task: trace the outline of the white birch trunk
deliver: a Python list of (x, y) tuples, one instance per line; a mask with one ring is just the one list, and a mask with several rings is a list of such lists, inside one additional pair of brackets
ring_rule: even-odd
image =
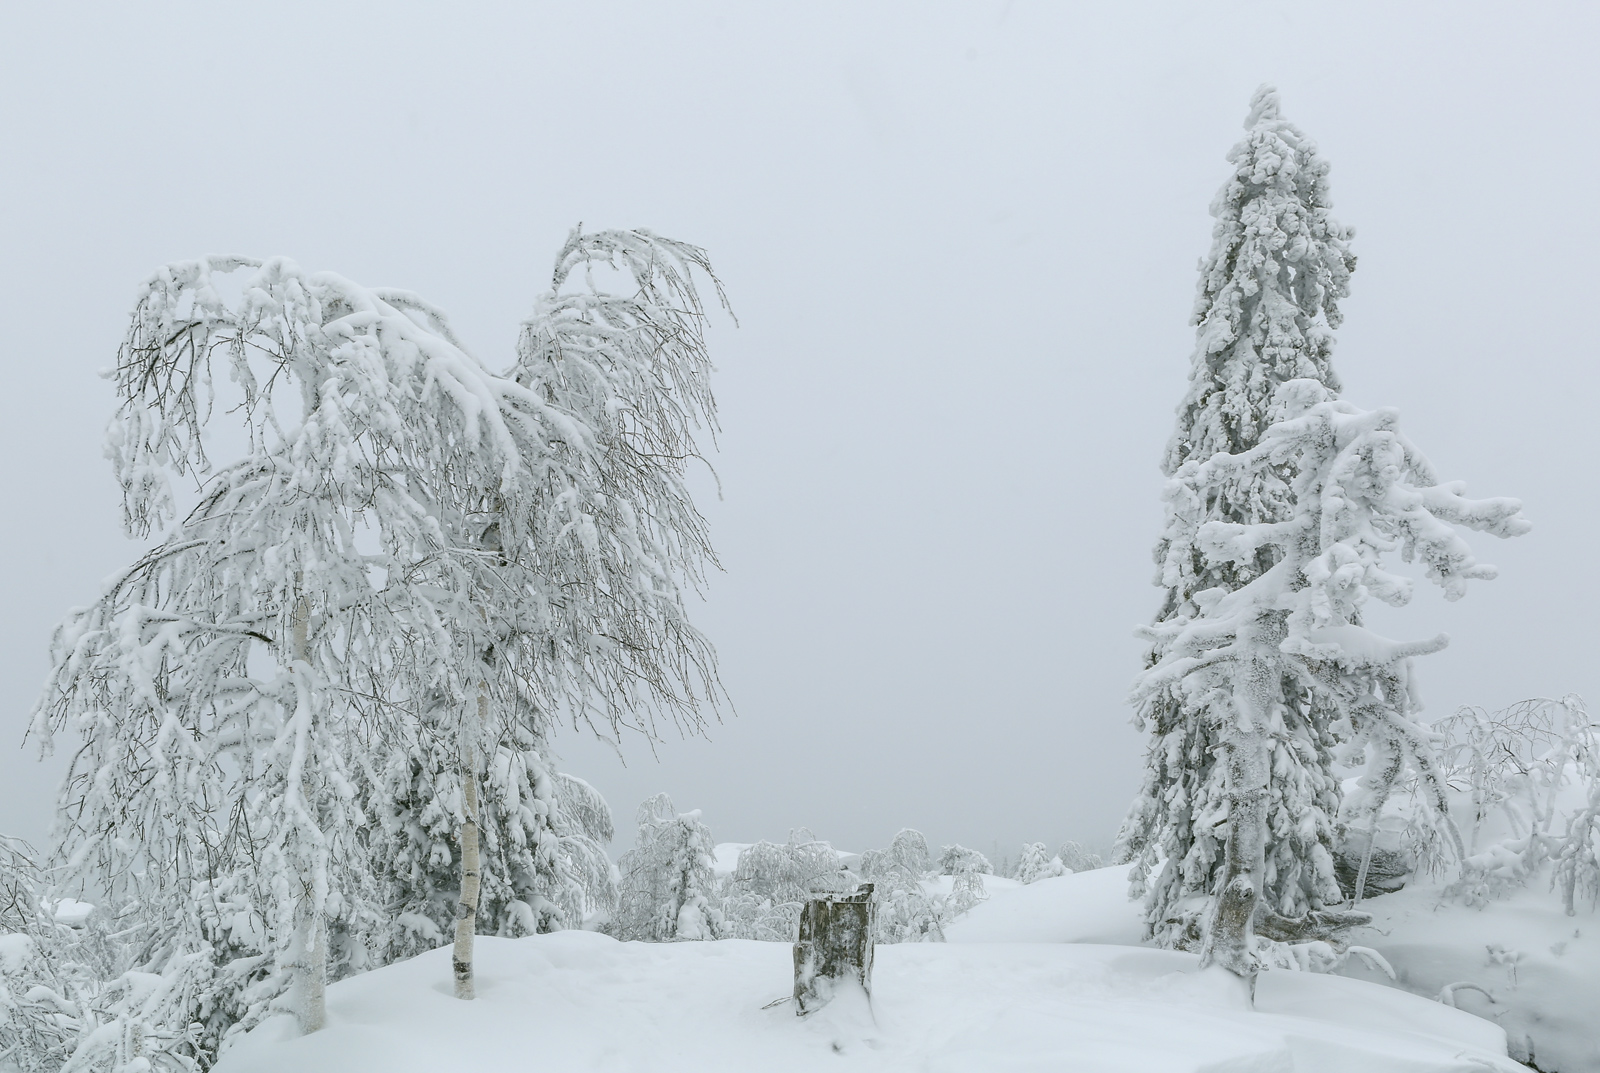
[(320, 913), (307, 911), (296, 914), (295, 931), (291, 946), (292, 1004), (298, 1026), (303, 1035), (323, 1029), (326, 1023), (326, 1005), (325, 1001), (327, 954), (327, 938), (325, 921)]
[(478, 698), (478, 724), (463, 733), (461, 744), (461, 768), (465, 814), (461, 832), (462, 878), (458, 907), (453, 958), (453, 967), (456, 998), (468, 1000), (475, 998), (473, 967), (474, 937), (480, 886), (480, 865), (478, 819), (477, 769), (477, 730), (487, 722), (488, 697), (486, 688), (480, 687)]
[[(322, 1029), (326, 1023), (327, 936), (325, 922), (321, 913), (307, 904), (310, 892), (302, 893), (302, 904), (295, 914), (295, 932), (292, 939), (290, 960), (292, 1004), (301, 1034), (308, 1034)], [(309, 663), (309, 600), (302, 595), (296, 603), (292, 619), (290, 656), (292, 663)]]

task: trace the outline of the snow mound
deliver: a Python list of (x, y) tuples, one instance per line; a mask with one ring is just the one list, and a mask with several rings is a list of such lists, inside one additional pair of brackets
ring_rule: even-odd
[(1134, 946), (1140, 943), (1143, 931), (1141, 906), (1128, 898), (1127, 867), (1110, 867), (1038, 880), (1031, 884), (997, 883), (987, 876), (983, 879), (991, 897), (945, 928), (949, 943), (1101, 943)]
[(272, 1020), (230, 1047), (215, 1073), (438, 1073), (442, 1070), (517, 1073), (530, 1068), (677, 1071), (761, 1070), (766, 1073), (823, 1069), (961, 1071), (1068, 1069), (1134, 1073), (1243, 1073), (1293, 1070), (1398, 1073), (1520, 1069), (1505, 1057), (1503, 1032), (1470, 1014), (1400, 992), (1344, 978), (1282, 972), (1264, 975), (1252, 1010), (1240, 982), (1219, 969), (1199, 970), (1192, 955), (1113, 946), (1046, 944), (903, 944), (878, 947), (872, 1002), (842, 1000), (801, 1021), (787, 1000), (792, 969), (789, 945), (736, 940), (666, 944), (621, 943), (591, 932), (561, 932), (530, 939), (478, 939), (479, 999), (463, 1003), (450, 995), (450, 953), (447, 948), (335, 984), (328, 991), (329, 1026), (313, 1036), (296, 1038), (286, 1018)]
[[(1375, 922), (1355, 939), (1378, 950), (1394, 967), (1400, 988), (1431, 998), (1444, 994), (1456, 1006), (1498, 1023), (1507, 1033), (1511, 1054), (1549, 1073), (1600, 1073), (1600, 916), (1592, 911), (1566, 916), (1557, 896), (1537, 876), (1530, 886), (1512, 891), (1506, 898), (1475, 907), (1444, 899), (1438, 884), (1415, 886), (1363, 902), (1360, 908), (1373, 914)], [(1382, 978), (1352, 961), (1344, 971), (1350, 977), (1369, 980)]]

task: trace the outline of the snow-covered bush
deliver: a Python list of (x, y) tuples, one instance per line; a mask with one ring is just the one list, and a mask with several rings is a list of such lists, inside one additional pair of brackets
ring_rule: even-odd
[(617, 939), (659, 942), (725, 938), (726, 928), (718, 898), (713, 856), (715, 843), (698, 810), (678, 814), (668, 795), (663, 792), (642, 803), (637, 813), (638, 831), (634, 848), (623, 854), (618, 865), (621, 873), (616, 913), (607, 928)]
[(792, 832), (787, 843), (757, 842), (740, 851), (735, 871), (725, 886), (723, 910), (729, 932), (735, 938), (791, 942), (797, 937), (800, 914), (806, 900), (817, 893), (844, 893), (854, 889), (857, 881), (840, 865), (839, 856), (829, 843), (817, 840), (803, 829)]
[(1089, 851), (1079, 843), (1070, 840), (1062, 844), (1056, 856), (1067, 869), (1073, 872), (1079, 872), (1098, 869), (1104, 866), (1102, 859), (1098, 854)]
[[(944, 929), (953, 919), (987, 897), (980, 877), (992, 871), (984, 855), (960, 846), (946, 846), (941, 853), (940, 868), (936, 871), (924, 835), (909, 827), (900, 831), (887, 849), (864, 852), (856, 869), (863, 880), (875, 884), (877, 943), (944, 942)], [(953, 876), (951, 890), (947, 895), (937, 891), (939, 876)]]
[(940, 875), (958, 876), (966, 873), (993, 874), (993, 868), (987, 857), (980, 852), (957, 844), (942, 846), (938, 870)]
[[(1467, 706), (1431, 726), (1440, 737), (1440, 765), (1449, 783), (1467, 854), (1459, 878), (1448, 890), (1472, 904), (1524, 885), (1548, 868), (1548, 879), (1570, 916), (1585, 897), (1593, 903), (1600, 894), (1600, 729), (1579, 696), (1571, 694), (1558, 699), (1531, 698), (1495, 712)], [(1414, 844), (1427, 837), (1412, 825)]]
[(933, 875), (933, 862), (925, 837), (918, 831), (906, 827), (898, 832), (887, 849), (864, 851), (856, 867), (862, 879), (873, 884), (877, 904), (875, 942), (892, 943), (911, 941), (943, 941), (944, 909), (937, 898), (929, 895), (923, 883)]

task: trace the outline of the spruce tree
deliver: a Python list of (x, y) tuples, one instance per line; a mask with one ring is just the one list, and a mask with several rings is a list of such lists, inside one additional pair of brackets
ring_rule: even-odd
[[(1189, 382), (1162, 465), (1170, 479), (1187, 460), (1250, 451), (1268, 426), (1268, 408), (1279, 385), (1296, 378), (1317, 380), (1333, 392), (1340, 386), (1329, 359), (1355, 259), (1347, 247), (1352, 232), (1331, 218), (1327, 164), (1300, 130), (1281, 117), (1276, 89), (1263, 85), (1254, 95), (1245, 125), (1248, 133), (1227, 155), (1234, 171), (1213, 201), (1213, 247), (1202, 265), (1192, 322), (1198, 329)], [(1197, 945), (1223, 863), (1223, 846), (1228, 830), (1223, 800), (1225, 727), (1217, 721), (1215, 698), (1189, 696), (1176, 684), (1140, 702), (1135, 722), (1150, 735), (1144, 784), (1119, 838), (1122, 857), (1137, 862), (1133, 892), (1146, 897), (1146, 934), (1166, 945), (1186, 948)], [(1338, 897), (1327, 855), (1338, 802), (1325, 714), (1301, 683), (1285, 678), (1267, 686), (1284, 708), (1296, 778), (1304, 786), (1305, 814), (1269, 851), (1280, 862), (1274, 896), (1303, 912)], [(1211, 563), (1199, 555), (1173, 556), (1171, 525), (1155, 550), (1157, 584), (1165, 590), (1156, 625), (1195, 618), (1207, 598), (1241, 589), (1273, 567), (1277, 549), (1265, 545), (1246, 561)], [(1195, 527), (1209, 521), (1259, 525), (1289, 517), (1289, 490), (1276, 472), (1266, 468), (1217, 491), (1198, 516), (1183, 521)], [(1167, 655), (1162, 641), (1156, 640), (1145, 661), (1152, 668)], [(1158, 860), (1166, 861), (1159, 874), (1149, 874)]]
[(1217, 244), (1202, 274), (1195, 366), (1167, 459), (1166, 524), (1156, 555), (1167, 600), (1145, 636), (1152, 646), (1133, 694), (1140, 723), (1152, 733), (1144, 786), (1121, 835), (1121, 852), (1136, 861), (1135, 890), (1146, 895), (1146, 929), (1164, 944), (1199, 948), (1203, 958), (1251, 979), (1262, 965), (1299, 963), (1330, 950), (1319, 942), (1371, 918), (1344, 908), (1332, 857), (1342, 803), (1336, 758), (1368, 762), (1352, 818), (1373, 817), (1404, 766), (1415, 770), (1441, 813), (1447, 800), (1411, 687), (1411, 659), (1444, 647), (1445, 638), (1400, 643), (1372, 634), (1361, 622), (1370, 597), (1398, 607), (1410, 601), (1412, 580), (1386, 571), (1383, 560), (1391, 551), (1420, 564), (1450, 600), (1465, 594), (1467, 580), (1494, 577), (1454, 530), (1455, 525), (1508, 537), (1528, 531), (1517, 500), (1466, 500), (1459, 485), (1442, 485), (1422, 455), (1400, 434), (1394, 410), (1364, 411), (1340, 399), (1327, 360), (1350, 267), (1346, 232), (1327, 218), (1326, 168), (1303, 137), (1279, 117), (1274, 92), (1264, 87), (1255, 97), (1247, 139), (1230, 155), (1237, 172), (1215, 204)]
[(678, 814), (667, 794), (660, 793), (642, 803), (637, 814), (638, 829), (634, 848), (623, 854), (618, 866), (622, 874), (617, 913), (610, 930), (618, 939), (657, 942), (712, 940), (727, 937), (728, 928), (722, 913), (713, 866), (715, 843), (698, 810)]

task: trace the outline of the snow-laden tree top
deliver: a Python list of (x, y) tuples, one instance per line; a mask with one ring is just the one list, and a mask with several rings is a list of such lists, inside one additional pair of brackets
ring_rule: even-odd
[(1346, 296), (1355, 259), (1346, 246), (1353, 232), (1331, 218), (1327, 165), (1305, 134), (1280, 115), (1277, 90), (1264, 84), (1252, 98), (1246, 136), (1227, 156), (1235, 171), (1213, 201), (1213, 247), (1202, 265), (1192, 322), (1197, 326), (1197, 345), (1188, 390), (1178, 409), (1179, 420), (1163, 464), (1169, 476), (1188, 458), (1204, 459), (1218, 452), (1236, 453), (1253, 447), (1266, 427), (1264, 418), (1277, 385), (1291, 379), (1314, 378), (1336, 391), (1340, 385), (1329, 364), (1334, 339), (1331, 330), (1340, 324), (1339, 300)]

